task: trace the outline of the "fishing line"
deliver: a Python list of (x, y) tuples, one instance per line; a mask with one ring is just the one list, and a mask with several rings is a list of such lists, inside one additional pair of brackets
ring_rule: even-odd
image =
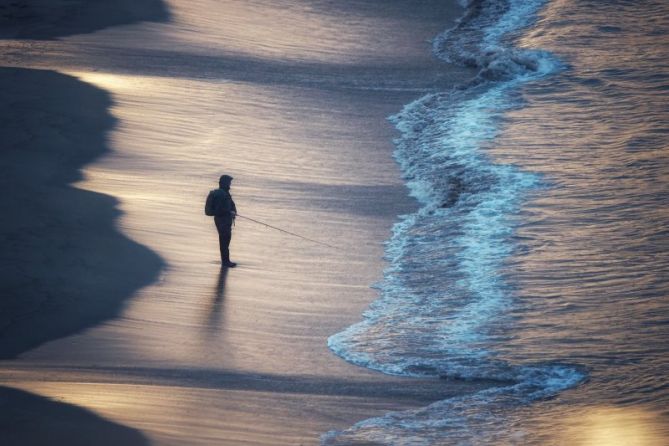
[(342, 249), (324, 242), (312, 239), (289, 231), (282, 229), (252, 218), (237, 214), (235, 216), (267, 227), (287, 234), (296, 237), (334, 249), (338, 250), (343, 251)]

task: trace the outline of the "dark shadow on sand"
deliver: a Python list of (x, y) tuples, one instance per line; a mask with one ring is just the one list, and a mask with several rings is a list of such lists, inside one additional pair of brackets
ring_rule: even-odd
[[(115, 73), (140, 73), (151, 76), (174, 78), (209, 79), (224, 79), (232, 81), (269, 85), (303, 86), (328, 90), (366, 90), (369, 94), (387, 95), (387, 90), (398, 92), (407, 89), (414, 97), (423, 91), (433, 91), (451, 86), (453, 82), (444, 72), (440, 64), (408, 66), (402, 63), (372, 61), (353, 65), (327, 62), (297, 61), (285, 61), (233, 54), (210, 55), (189, 53), (177, 50), (166, 50), (134, 48), (130, 51), (125, 48), (109, 48), (103, 53), (88, 54), (84, 47), (79, 54), (67, 55), (68, 66), (77, 67), (92, 63), (100, 70)], [(30, 54), (23, 54), (27, 61), (34, 59)]]
[[(49, 367), (49, 371), (56, 374), (65, 373), (69, 378), (77, 381), (104, 384), (121, 383), (125, 384), (242, 391), (270, 393), (311, 395), (340, 397), (377, 398), (423, 404), (445, 399), (470, 391), (510, 384), (510, 382), (491, 380), (465, 380), (435, 376), (420, 378), (394, 377), (383, 375), (364, 377), (315, 376), (262, 373), (221, 369), (194, 369), (130, 367)], [(33, 372), (40, 368), (33, 368)]]
[(170, 16), (168, 8), (163, 0), (16, 0), (0, 0), (0, 39), (35, 39), (48, 40), (71, 35), (94, 32), (108, 27), (131, 24), (143, 21), (167, 21)]
[(72, 405), (60, 403), (19, 390), (0, 386), (0, 443), (4, 446), (62, 445), (73, 446), (149, 446), (149, 441), (138, 431), (106, 420), (87, 410)]
[(0, 359), (13, 358), (45, 342), (75, 333), (118, 315), (127, 299), (136, 291), (156, 280), (164, 263), (156, 254), (124, 236), (114, 225), (120, 214), (115, 198), (75, 188), (70, 184), (81, 178), (80, 169), (108, 151), (107, 134), (116, 124), (108, 110), (112, 103), (108, 93), (71, 77), (48, 71), (0, 68), (0, 115), (2, 119), (0, 130), (0, 201), (3, 215), (0, 224)]
[[(267, 181), (267, 188), (278, 188), (285, 192), (282, 197), (285, 201), (274, 200), (271, 204), (273, 206), (288, 205), (292, 202), (297, 201), (308, 203), (308, 206), (339, 214), (344, 213), (361, 216), (384, 217), (394, 218), (398, 215), (408, 214), (415, 211), (417, 206), (405, 186), (401, 184), (393, 185), (336, 185), (311, 182)], [(398, 197), (403, 197), (398, 202)]]
[[(367, 0), (332, 0), (330, 1), (317, 1), (310, 4), (313, 9), (321, 13), (336, 16), (345, 16), (353, 13), (357, 17), (385, 18), (406, 21), (414, 21), (419, 26), (425, 27), (431, 25), (438, 29), (444, 25), (444, 18), (449, 17), (460, 9), (454, 2), (445, 2), (441, 0), (425, 0), (409, 2), (405, 0), (383, 0), (383, 7), (379, 7), (378, 3)], [(407, 8), (407, 4), (412, 5)]]

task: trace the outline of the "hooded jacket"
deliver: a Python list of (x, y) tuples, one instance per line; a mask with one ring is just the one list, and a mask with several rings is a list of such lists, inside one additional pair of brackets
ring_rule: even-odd
[(210, 195), (211, 205), (217, 224), (223, 224), (231, 227), (234, 219), (230, 211), (236, 212), (236, 207), (229, 191), (231, 182), (233, 178), (227, 175), (222, 175), (219, 181), (219, 189), (212, 190), (209, 195)]

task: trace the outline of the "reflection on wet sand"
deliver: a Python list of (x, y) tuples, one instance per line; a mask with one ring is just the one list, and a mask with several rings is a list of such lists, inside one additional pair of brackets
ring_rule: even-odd
[(581, 412), (577, 413), (563, 421), (562, 437), (550, 443), (577, 446), (657, 446), (664, 443), (665, 438), (663, 434), (664, 427), (661, 418), (657, 415), (640, 407), (629, 407), (597, 406), (587, 408)]

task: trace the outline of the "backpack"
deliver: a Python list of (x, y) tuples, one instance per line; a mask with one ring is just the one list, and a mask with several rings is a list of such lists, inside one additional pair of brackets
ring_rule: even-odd
[(215, 216), (215, 190), (211, 190), (213, 191), (210, 191), (207, 197), (205, 205), (205, 215), (210, 216)]

